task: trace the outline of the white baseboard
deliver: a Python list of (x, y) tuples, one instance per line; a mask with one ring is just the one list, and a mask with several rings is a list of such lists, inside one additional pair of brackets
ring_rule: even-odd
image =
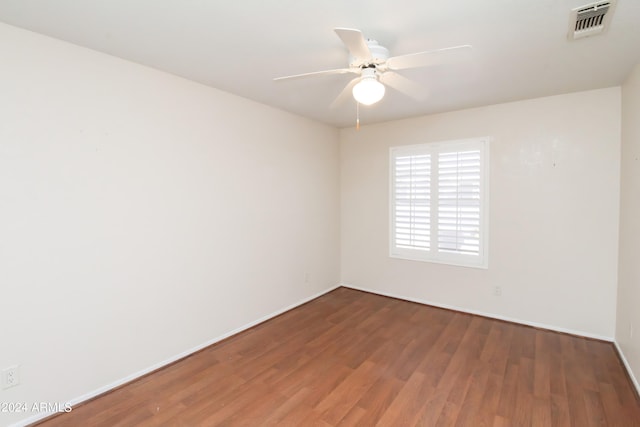
[(341, 283), (343, 287), (394, 298), (445, 309), (457, 311), (505, 321), (563, 333), (610, 342), (614, 342), (614, 338), (585, 332), (573, 330), (556, 326), (523, 320), (481, 311), (471, 310), (461, 307), (408, 297), (402, 295), (377, 291), (344, 283)]
[[(96, 397), (107, 392), (143, 376), (182, 359), (190, 355), (225, 339), (255, 326), (288, 311), (315, 299), (340, 287), (342, 285), (338, 284), (328, 289), (313, 295), (279, 310), (264, 316), (254, 321), (205, 342), (197, 346), (175, 355), (165, 360), (106, 385), (85, 394), (72, 399), (66, 403), (70, 404), (73, 407), (81, 403)], [(23, 427), (41, 420), (55, 414), (54, 412), (42, 412), (12, 424), (8, 427)]]
[(633, 373), (632, 369), (625, 356), (617, 341), (614, 341), (614, 344), (626, 370), (639, 396), (640, 394), (640, 384), (637, 379)]

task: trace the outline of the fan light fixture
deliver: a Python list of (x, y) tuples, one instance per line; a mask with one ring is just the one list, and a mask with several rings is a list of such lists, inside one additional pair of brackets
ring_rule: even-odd
[(362, 79), (354, 86), (352, 91), (354, 99), (359, 103), (365, 105), (371, 105), (376, 103), (384, 97), (385, 91), (385, 86), (377, 80), (375, 73), (375, 68), (362, 68)]

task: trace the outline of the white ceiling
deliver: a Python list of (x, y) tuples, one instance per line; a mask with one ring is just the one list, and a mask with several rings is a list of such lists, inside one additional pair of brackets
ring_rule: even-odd
[(635, 64), (640, 63), (640, 0), (618, 0), (609, 31), (602, 35), (573, 41), (567, 39), (570, 10), (591, 2), (587, 0), (374, 0), (364, 1), (326, 0), (237, 0), (0, 0), (0, 21), (133, 61), (338, 127), (354, 126), (355, 102), (351, 100), (335, 108), (329, 106), (353, 75), (339, 75), (275, 82), (273, 77), (344, 67), (348, 60), (347, 50), (333, 31), (334, 27), (357, 28), (389, 49), (392, 56), (464, 44), (473, 45), (472, 56), (465, 62), (406, 71), (402, 74), (427, 88), (428, 95), (420, 102), (389, 89), (384, 99), (373, 106), (361, 108), (361, 120), (363, 124), (562, 93), (620, 85)]

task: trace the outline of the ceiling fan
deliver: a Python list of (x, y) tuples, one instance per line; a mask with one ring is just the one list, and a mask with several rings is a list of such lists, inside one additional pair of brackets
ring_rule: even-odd
[(401, 70), (438, 65), (449, 60), (458, 54), (471, 51), (471, 45), (464, 45), (390, 57), (388, 49), (371, 39), (365, 39), (361, 31), (356, 29), (336, 28), (334, 30), (346, 46), (350, 54), (348, 68), (344, 68), (320, 71), (275, 78), (277, 81), (318, 76), (350, 73), (359, 75), (350, 81), (332, 104), (332, 107), (340, 103), (351, 94), (359, 104), (368, 105), (374, 104), (382, 99), (385, 93), (385, 84), (411, 97), (419, 99), (423, 97), (424, 88), (396, 72)]

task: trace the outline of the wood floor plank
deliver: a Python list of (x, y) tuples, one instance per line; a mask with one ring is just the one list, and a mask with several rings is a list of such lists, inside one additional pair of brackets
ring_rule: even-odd
[(418, 413), (413, 424), (414, 426), (428, 427), (435, 426), (442, 413), (447, 402), (447, 393), (437, 392), (435, 390), (425, 404)]
[(493, 351), (489, 362), (491, 366), (491, 372), (504, 378), (508, 363), (514, 334), (516, 333), (516, 329), (514, 325), (493, 321), (495, 323), (493, 327), (499, 331), (500, 335), (500, 340), (496, 343), (496, 347)]
[(358, 400), (356, 407), (364, 409), (365, 412), (358, 421), (357, 426), (366, 427), (375, 425), (395, 399), (406, 382), (398, 380), (396, 377), (383, 376)]
[(377, 380), (381, 376), (383, 371), (373, 362), (367, 361), (363, 363), (349, 375), (323, 399), (316, 405), (315, 410), (322, 414), (322, 419), (332, 425), (336, 425), (356, 404), (360, 398)]
[(553, 351), (548, 354), (550, 358), (549, 362), (550, 376), (550, 390), (552, 395), (567, 396), (567, 391), (566, 386), (567, 382), (565, 370), (564, 356), (561, 351), (557, 352)]
[(411, 425), (416, 414), (424, 404), (427, 397), (432, 394), (434, 389), (425, 379), (424, 374), (416, 371), (405, 383), (404, 387), (400, 391), (384, 413), (380, 418), (375, 425), (378, 426)]
[(566, 396), (554, 395), (552, 393), (551, 400), (551, 425), (554, 427), (567, 427), (571, 426), (571, 416), (570, 416), (568, 400)]
[(408, 302), (344, 288), (340, 288), (304, 305), (221, 342), (60, 415), (39, 423), (41, 427), (76, 426), (112, 427), (117, 426), (319, 426), (324, 427), (347, 426), (530, 426), (579, 427), (602, 426), (640, 427), (640, 402), (612, 344)]
[(589, 422), (584, 397), (585, 390), (582, 388), (581, 383), (582, 375), (579, 369), (584, 365), (575, 365), (571, 363), (565, 363), (565, 369), (567, 380), (566, 389), (567, 387), (567, 399), (571, 421), (572, 424), (583, 426), (588, 426)]
[(474, 366), (474, 371), (470, 378), (468, 390), (463, 399), (459, 400), (460, 411), (456, 420), (456, 426), (463, 427), (476, 424), (479, 417), (479, 413), (484, 395), (490, 375), (490, 368), (485, 362), (477, 362)]
[(550, 397), (533, 397), (533, 406), (531, 416), (531, 426), (551, 426), (552, 424), (551, 406), (550, 401)]
[(490, 371), (485, 387), (478, 412), (474, 420), (478, 427), (487, 427), (493, 425), (498, 406), (500, 399), (500, 391), (502, 387), (503, 376)]
[(533, 371), (533, 394), (537, 397), (549, 397), (551, 393), (551, 373), (550, 356), (551, 352), (546, 335), (543, 331), (536, 331), (535, 348), (535, 353)]
[(507, 366), (504, 377), (500, 394), (500, 399), (496, 414), (508, 419), (512, 419), (515, 413), (517, 402), (517, 380), (519, 376), (518, 373), (519, 365), (510, 362)]
[(583, 396), (585, 402), (585, 406), (587, 411), (587, 416), (589, 420), (589, 426), (596, 427), (603, 426), (607, 425), (606, 417), (602, 402), (599, 393), (590, 390), (586, 390)]
[(366, 410), (358, 406), (354, 406), (340, 421), (336, 426), (353, 426), (357, 425), (360, 421), (366, 414)]

